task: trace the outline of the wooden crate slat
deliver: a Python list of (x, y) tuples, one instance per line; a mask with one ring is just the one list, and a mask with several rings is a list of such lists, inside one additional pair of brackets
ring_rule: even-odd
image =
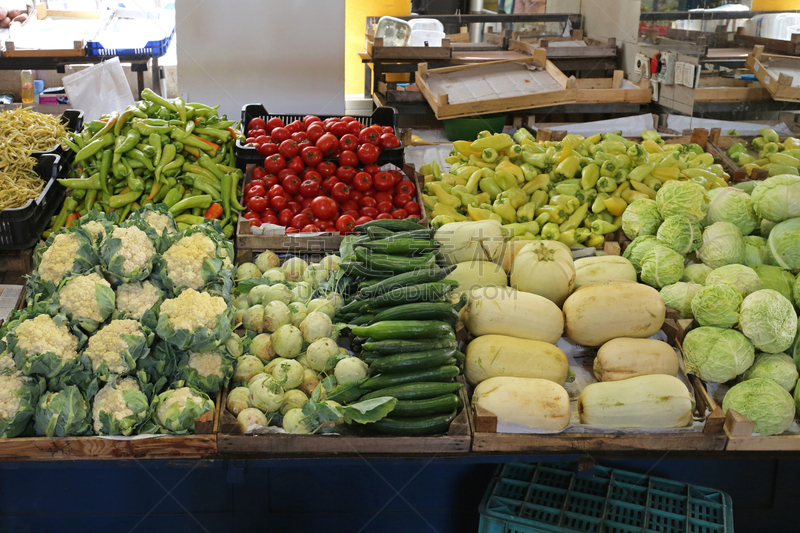
[(777, 59), (795, 63), (800, 70), (800, 58), (791, 56), (785, 56), (769, 54), (764, 54), (764, 45), (756, 45), (746, 59), (746, 66), (756, 77), (769, 92), (774, 100), (792, 102), (800, 102), (800, 87), (791, 86), (792, 78), (782, 74), (777, 76), (771, 72), (766, 64), (771, 59)]

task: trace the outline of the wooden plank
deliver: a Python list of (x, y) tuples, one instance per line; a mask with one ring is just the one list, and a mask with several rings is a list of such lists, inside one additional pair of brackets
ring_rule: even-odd
[(701, 87), (695, 88), (694, 95), (695, 102), (735, 102), (764, 101), (771, 98), (769, 91), (758, 83), (757, 85), (746, 87)]
[(725, 432), (730, 436), (748, 436), (752, 435), (755, 425), (754, 421), (732, 409), (728, 409), (725, 414), (724, 427)]
[[(7, 40), (5, 43), (5, 51), (3, 55), (7, 57), (29, 58), (38, 57), (78, 57), (85, 56), (85, 40), (77, 40), (73, 41), (73, 47), (68, 49), (17, 49), (13, 40)], [(35, 13), (28, 17), (28, 19), (23, 23), (22, 28), (34, 27), (39, 21), (49, 17), (71, 18), (84, 19), (98, 19), (102, 16), (99, 11), (72, 11), (48, 10), (43, 2), (36, 5)]]
[(429, 46), (411, 46), (397, 47), (383, 46), (383, 39), (378, 37), (373, 39), (368, 35), (365, 41), (365, 46), (367, 52), (373, 60), (388, 60), (392, 59), (401, 60), (423, 60), (446, 59), (450, 58), (451, 52), (450, 40), (446, 38), (442, 40), (442, 46), (437, 47)]
[(766, 64), (771, 59), (781, 59), (798, 63), (796, 67), (800, 68), (800, 58), (791, 56), (772, 55), (764, 54), (764, 45), (756, 45), (746, 59), (746, 66), (756, 77), (769, 92), (774, 100), (792, 102), (800, 102), (800, 87), (791, 87), (791, 78), (784, 75), (778, 76), (771, 72)]
[(800, 34), (792, 34), (791, 40), (769, 39), (771, 38), (758, 37), (744, 34), (744, 28), (738, 28), (733, 41), (735, 46), (750, 49), (757, 45), (763, 46), (765, 51), (769, 53), (787, 55), (800, 55)]

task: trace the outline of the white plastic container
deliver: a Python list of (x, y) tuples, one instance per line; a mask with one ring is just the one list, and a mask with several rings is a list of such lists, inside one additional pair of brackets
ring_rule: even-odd
[(411, 28), (408, 22), (394, 17), (384, 16), (379, 19), (375, 33), (375, 38), (383, 38), (383, 46), (392, 47), (398, 47), (407, 46), (411, 32)]
[(446, 36), (445, 32), (412, 29), (408, 43), (408, 46), (417, 46), (442, 47), (442, 41)]
[(413, 19), (408, 22), (410, 26), (412, 31), (419, 30), (424, 30), (438, 32), (444, 32), (444, 28), (442, 23), (436, 19), (420, 18), (422, 19)]
[[(736, 27), (744, 25), (745, 23), (736, 19), (732, 19), (726, 22), (718, 20), (705, 20), (692, 19), (686, 20), (676, 21), (676, 27), (680, 29), (697, 31), (714, 32), (718, 25), (726, 25), (728, 31), (736, 31)], [(747, 11), (750, 9), (746, 6), (737, 4), (729, 4), (715, 8), (705, 9), (701, 8), (695, 9), (691, 9), (689, 13), (702, 13), (706, 11)]]

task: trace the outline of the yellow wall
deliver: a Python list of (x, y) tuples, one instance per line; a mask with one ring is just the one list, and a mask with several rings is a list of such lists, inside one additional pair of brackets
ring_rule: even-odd
[(751, 9), (755, 11), (771, 11), (794, 10), (800, 10), (800, 0), (753, 0)]
[(344, 94), (363, 94), (364, 88), (364, 67), (357, 53), (364, 50), (366, 16), (402, 16), (410, 14), (411, 0), (346, 0), (345, 7), (345, 81)]

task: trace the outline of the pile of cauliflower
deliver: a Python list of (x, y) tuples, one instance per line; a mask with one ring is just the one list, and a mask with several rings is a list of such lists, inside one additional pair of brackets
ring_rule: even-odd
[(0, 329), (0, 438), (34, 434), (55, 437), (78, 435), (128, 435), (148, 433), (194, 433), (194, 420), (214, 408), (212, 396), (229, 383), (242, 350), (242, 340), (232, 332), (233, 309), (230, 305), (233, 274), (233, 248), (215, 221), (181, 229), (164, 205), (148, 205), (134, 213), (125, 223), (117, 225), (110, 215), (93, 212), (74, 222), (73, 226), (53, 235), (35, 250), (35, 268), (27, 283), (28, 307), (13, 313)]

